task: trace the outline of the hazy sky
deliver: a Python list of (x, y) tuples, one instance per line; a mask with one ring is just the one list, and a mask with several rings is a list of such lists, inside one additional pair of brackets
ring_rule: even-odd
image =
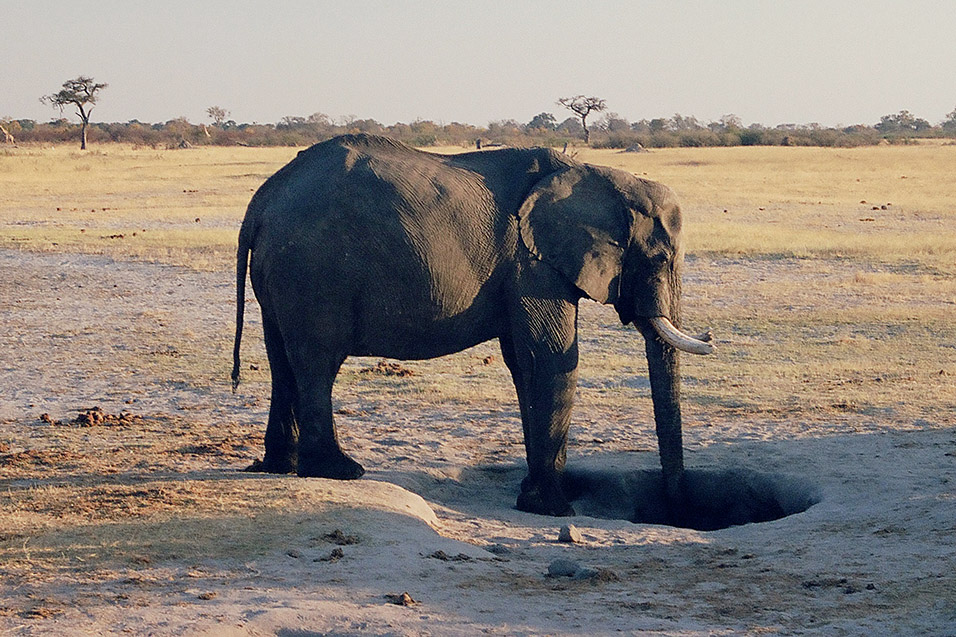
[(276, 122), (284, 116), (323, 112), (334, 118), (352, 115), (388, 124), (422, 119), (483, 125), (509, 117), (523, 123), (544, 110), (564, 119), (569, 113), (555, 104), (557, 98), (581, 93), (606, 98), (609, 109), (632, 121), (682, 114), (710, 121), (732, 112), (748, 123), (874, 124), (882, 115), (906, 109), (936, 124), (956, 108), (956, 2), (949, 0), (852, 0), (588, 1), (288, 0), (93, 0), (0, 0), (0, 58), (4, 71), (0, 91), (0, 115), (46, 121), (58, 113), (37, 101), (40, 95), (57, 91), (64, 80), (83, 74), (108, 84), (92, 120), (162, 122), (182, 115), (195, 123), (207, 121), (206, 108), (218, 104), (238, 122)]

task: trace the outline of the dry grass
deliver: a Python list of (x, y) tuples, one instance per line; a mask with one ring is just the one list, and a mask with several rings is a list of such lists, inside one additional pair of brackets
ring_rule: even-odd
[(614, 151), (581, 151), (581, 160), (617, 167), (670, 185), (677, 193), (686, 212), (689, 252), (696, 253), (737, 254), (750, 256), (837, 257), (861, 258), (871, 262), (914, 263), (949, 273), (956, 272), (956, 233), (951, 232), (956, 216), (956, 205), (948, 176), (956, 170), (956, 147), (930, 144), (911, 146), (885, 146), (853, 149), (787, 148), (669, 149), (637, 154)]
[[(951, 232), (956, 206), (948, 185), (956, 167), (956, 147), (929, 144), (851, 149), (789, 148), (669, 149), (637, 154), (610, 150), (581, 150), (578, 159), (624, 169), (668, 184), (679, 194), (686, 212), (689, 253), (725, 255), (854, 258), (875, 262), (912, 263), (951, 274), (956, 266), (956, 233)], [(164, 151), (110, 145), (85, 155), (71, 150), (18, 149), (0, 155), (0, 244), (24, 246), (29, 249), (83, 251), (207, 268), (222, 267), (232, 259), (236, 229), (250, 195), (266, 177), (294, 156), (296, 149), (206, 148)]]
[(164, 262), (204, 269), (220, 268), (234, 258), (236, 231), (251, 194), (266, 178), (293, 157), (297, 149), (210, 148), (164, 151), (112, 145), (85, 154), (65, 149), (17, 149), (0, 155), (0, 245), (47, 251), (66, 250)]

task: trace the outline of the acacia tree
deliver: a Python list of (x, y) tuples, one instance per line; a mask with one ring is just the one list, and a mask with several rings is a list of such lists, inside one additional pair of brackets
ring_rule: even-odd
[(539, 129), (554, 131), (558, 124), (553, 114), (545, 112), (542, 112), (537, 115), (527, 124), (525, 128), (530, 130)]
[(40, 98), (41, 103), (47, 103), (58, 108), (62, 114), (64, 108), (71, 105), (75, 107), (77, 116), (81, 118), (81, 150), (85, 150), (87, 145), (87, 130), (91, 113), (98, 100), (97, 92), (109, 86), (105, 83), (96, 83), (92, 78), (85, 76), (78, 77), (64, 82), (60, 91), (54, 94), (46, 95)]
[(585, 97), (583, 94), (566, 98), (561, 98), (556, 102), (575, 113), (581, 120), (582, 127), (584, 132), (584, 142), (589, 144), (589, 130), (587, 126), (587, 118), (590, 113), (595, 112), (600, 112), (606, 110), (606, 101), (596, 97)]
[(213, 125), (222, 128), (230, 113), (228, 110), (218, 106), (212, 106), (206, 109), (206, 113), (213, 121)]
[(956, 108), (953, 111), (947, 114), (946, 118), (941, 125), (944, 130), (950, 133), (956, 132)]

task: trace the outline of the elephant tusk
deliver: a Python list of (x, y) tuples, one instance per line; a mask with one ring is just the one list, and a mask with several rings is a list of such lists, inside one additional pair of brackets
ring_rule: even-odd
[(679, 350), (684, 352), (702, 355), (710, 354), (715, 350), (714, 346), (707, 342), (713, 337), (709, 332), (703, 335), (700, 339), (689, 336), (678, 330), (666, 317), (651, 317), (649, 321), (662, 340)]

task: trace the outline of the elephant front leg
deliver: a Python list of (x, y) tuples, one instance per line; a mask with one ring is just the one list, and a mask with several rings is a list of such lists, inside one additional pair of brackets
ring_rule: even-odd
[(561, 486), (561, 475), (566, 462), (566, 453), (571, 411), (577, 376), (576, 370), (561, 373), (549, 372), (536, 374), (524, 388), (527, 406), (525, 410), (527, 419), (525, 443), (528, 466), (528, 476), (523, 480), (516, 507), (523, 511), (554, 516), (570, 516), (576, 514)]
[(500, 338), (503, 357), (512, 374), (520, 404), (529, 474), (523, 481), (517, 503), (517, 509), (539, 514), (559, 516), (574, 515), (574, 511), (563, 491), (560, 478), (566, 461), (567, 439), (577, 375), (576, 305), (566, 302), (537, 300), (522, 305), (529, 312), (518, 315), (518, 320), (513, 320), (513, 333)]

